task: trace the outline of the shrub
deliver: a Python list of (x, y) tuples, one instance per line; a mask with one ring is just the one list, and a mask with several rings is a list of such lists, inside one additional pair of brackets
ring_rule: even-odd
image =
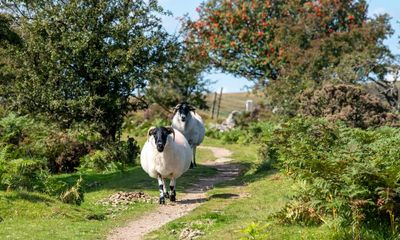
[(256, 143), (261, 141), (265, 141), (269, 138), (275, 127), (274, 123), (266, 121), (262, 121), (258, 122), (253, 122), (247, 123), (247, 126), (244, 125), (240, 127), (234, 128), (230, 130), (222, 132), (219, 129), (207, 127), (206, 136), (216, 139), (219, 139), (226, 143), (237, 143), (241, 144)]
[(156, 118), (149, 120), (145, 120), (141, 117), (139, 118), (136, 116), (131, 116), (126, 119), (124, 126), (123, 126), (125, 130), (131, 133), (133, 132), (136, 135), (146, 136), (147, 132), (148, 129), (153, 126), (166, 126), (171, 124), (171, 121), (166, 118)]
[(9, 161), (0, 160), (0, 177), (1, 185), (5, 186), (9, 190), (14, 190), (43, 191), (45, 188), (45, 184), (48, 177), (48, 171), (46, 167), (46, 162), (42, 160), (34, 159), (17, 159)]
[(89, 153), (90, 149), (90, 145), (86, 143), (82, 143), (73, 138), (66, 133), (60, 132), (54, 132), (45, 138), (45, 139), (43, 144), (35, 147), (39, 148), (43, 148), (43, 154), (48, 160), (48, 165), (52, 173), (57, 173), (74, 172), (79, 167), (80, 163), (80, 158), (84, 156)]
[(117, 169), (124, 169), (125, 166), (134, 164), (139, 154), (140, 149), (136, 141), (132, 138), (128, 136), (128, 142), (120, 141), (112, 143), (107, 143), (103, 146), (101, 150), (97, 150), (93, 151), (80, 159), (81, 164), (80, 166), (80, 170), (83, 171), (93, 170), (97, 172), (109, 171)]
[(18, 116), (14, 113), (9, 113), (9, 114), (0, 120), (0, 141), (9, 144), (19, 145), (20, 142), (24, 139), (25, 135), (24, 131), (31, 128), (33, 124), (33, 120), (25, 116)]
[(64, 192), (60, 195), (60, 200), (65, 203), (72, 204), (80, 205), (84, 200), (84, 191), (82, 185), (82, 181), (84, 180), (80, 177), (75, 184), (75, 185), (70, 188)]
[(110, 156), (107, 151), (101, 150), (96, 150), (81, 158), (81, 163), (80, 168), (79, 166), (80, 171), (88, 171), (93, 170), (97, 172), (100, 172), (113, 169), (116, 167), (112, 165), (114, 164), (111, 160)]
[(383, 104), (383, 102), (378, 98), (368, 93), (360, 87), (353, 85), (340, 84), (336, 85), (327, 84), (319, 89), (309, 89), (302, 94), (300, 98), (300, 106), (299, 113), (305, 116), (323, 117), (333, 121), (340, 120), (345, 122), (348, 126), (355, 127), (364, 128), (386, 125), (391, 125), (398, 124), (398, 119), (397, 115), (390, 113), (389, 107)]
[[(274, 162), (275, 166), (280, 168), (299, 183), (298, 192), (293, 202), (287, 205), (280, 216), (288, 222), (298, 221), (306, 222), (315, 218), (310, 214), (318, 212), (320, 217), (325, 218), (329, 216), (335, 219), (340, 219), (342, 226), (352, 226), (353, 230), (361, 234), (362, 230), (377, 228), (387, 232), (388, 228), (393, 233), (399, 227), (400, 205), (400, 150), (400, 129), (385, 127), (367, 130), (352, 128), (318, 119), (311, 119), (295, 118), (282, 125), (272, 135), (260, 151), (260, 158), (269, 163)], [(299, 214), (291, 215), (287, 212), (298, 212)], [(311, 205), (313, 211), (308, 210)]]

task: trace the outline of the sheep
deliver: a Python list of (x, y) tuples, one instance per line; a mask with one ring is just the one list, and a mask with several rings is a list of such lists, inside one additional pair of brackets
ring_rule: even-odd
[(185, 136), (189, 143), (192, 149), (193, 153), (193, 158), (192, 156), (193, 161), (190, 166), (190, 168), (196, 167), (196, 147), (201, 144), (204, 138), (205, 133), (205, 129), (203, 121), (201, 117), (195, 112), (195, 108), (184, 101), (183, 103), (179, 104), (175, 107), (173, 112), (172, 127), (178, 130)]
[[(185, 137), (178, 131), (170, 127), (151, 127), (148, 131), (147, 138), (148, 138), (143, 147), (140, 156), (142, 168), (149, 176), (158, 180), (160, 193), (159, 204), (165, 204), (165, 198), (169, 198), (172, 202), (176, 201), (176, 190), (175, 192), (176, 179), (189, 169), (189, 167), (192, 161), (192, 153), (191, 148)], [(165, 180), (166, 178), (170, 179), (170, 195), (166, 190)]]

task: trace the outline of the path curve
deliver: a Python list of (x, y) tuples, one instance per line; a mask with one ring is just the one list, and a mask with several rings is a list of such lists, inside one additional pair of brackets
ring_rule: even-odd
[(214, 161), (209, 161), (203, 164), (215, 168), (219, 171), (212, 177), (204, 178), (200, 178), (191, 188), (185, 189), (185, 193), (180, 195), (175, 203), (168, 202), (167, 204), (159, 206), (156, 210), (130, 222), (128, 222), (126, 226), (114, 229), (111, 232), (107, 238), (109, 240), (137, 240), (142, 239), (144, 235), (158, 229), (167, 223), (185, 215), (206, 201), (207, 202), (206, 191), (212, 188), (216, 184), (221, 182), (235, 179), (240, 174), (240, 165), (231, 163), (230, 164), (232, 152), (226, 149), (222, 148), (203, 146), (198, 147), (211, 150), (217, 159)]

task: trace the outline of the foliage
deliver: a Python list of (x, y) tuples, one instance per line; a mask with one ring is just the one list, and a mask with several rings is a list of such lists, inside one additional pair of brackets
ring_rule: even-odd
[(364, 128), (395, 124), (398, 120), (398, 118), (395, 114), (391, 114), (388, 106), (384, 105), (378, 98), (370, 94), (361, 88), (353, 85), (338, 84), (338, 85), (327, 84), (318, 89), (309, 89), (302, 93), (300, 97), (300, 106), (299, 111), (302, 115), (318, 117), (323, 117), (333, 121), (339, 120), (343, 121), (348, 125), (352, 127), (357, 127)]
[(8, 44), (18, 45), (21, 44), (21, 39), (15, 31), (11, 28), (12, 19), (10, 16), (4, 13), (0, 13), (0, 47), (4, 47)]
[(0, 130), (1, 138), (0, 140), (5, 143), (10, 144), (18, 145), (23, 141), (25, 136), (25, 132), (32, 127), (33, 127), (33, 120), (25, 116), (18, 116), (14, 113), (12, 112), (0, 120)]
[(161, 64), (157, 71), (155, 71), (154, 76), (149, 83), (148, 87), (144, 89), (144, 93), (146, 100), (149, 104), (156, 104), (160, 106), (168, 112), (179, 103), (186, 101), (201, 109), (207, 109), (206, 100), (205, 101), (206, 95), (209, 91), (207, 87), (210, 83), (210, 80), (204, 79), (202, 74), (206, 66), (200, 61), (195, 61), (190, 58), (190, 53), (184, 45), (176, 37), (166, 42), (164, 48), (166, 52), (164, 57), (169, 60)]
[(2, 151), (0, 157), (11, 160), (20, 158), (27, 159), (33, 158), (36, 159), (43, 159), (51, 173), (56, 173), (75, 172), (81, 165), (80, 159), (93, 151), (99, 150), (107, 152), (107, 164), (118, 164), (122, 166), (134, 164), (140, 150), (134, 138), (129, 138), (128, 141), (118, 141), (112, 142), (102, 141), (101, 136), (86, 129), (82, 126), (76, 126), (67, 131), (58, 128), (57, 125), (47, 123), (39, 119), (33, 119), (27, 116), (18, 116), (12, 112), (0, 120), (0, 142)]
[[(171, 124), (171, 121), (167, 118), (165, 116), (161, 116), (156, 113), (155, 116), (148, 116), (144, 118), (138, 115), (132, 115), (127, 118), (125, 126), (124, 126), (126, 131), (134, 133), (137, 136), (146, 136), (147, 134), (148, 129), (153, 126), (166, 126)], [(145, 111), (145, 115), (147, 114)]]
[(247, 235), (245, 237), (241, 237), (240, 240), (259, 240), (268, 239), (268, 234), (264, 233), (266, 228), (268, 227), (268, 224), (261, 226), (261, 223), (257, 223), (253, 222), (246, 227), (246, 228), (241, 231), (243, 233)]
[(209, 137), (222, 140), (225, 143), (236, 143), (243, 144), (256, 143), (262, 141), (267, 141), (274, 130), (275, 124), (271, 122), (267, 121), (262, 121), (256, 122), (254, 121), (238, 127), (225, 131), (221, 132), (218, 128), (210, 128), (209, 126), (206, 132), (206, 136)]
[[(296, 0), (284, 1), (240, 0), (236, 1), (222, 0), (210, 0), (198, 6), (199, 19), (195, 21), (186, 18), (184, 28), (188, 45), (192, 46), (193, 57), (210, 62), (212, 66), (256, 82), (256, 89), (264, 90), (272, 105), (283, 108), (285, 113), (292, 113), (296, 109), (295, 98), (298, 93), (311, 86), (318, 86), (327, 79), (332, 80), (341, 66), (346, 67), (353, 63), (357, 63), (351, 71), (358, 74), (355, 79), (345, 79), (346, 82), (363, 81), (373, 79), (380, 80), (384, 79), (393, 58), (387, 47), (383, 45), (383, 40), (393, 33), (389, 23), (389, 15), (380, 15), (370, 19), (367, 16), (367, 4), (365, 0), (324, 0), (318, 1)], [(356, 57), (355, 61), (351, 60), (350, 56)]]
[(163, 42), (168, 35), (162, 28), (160, 18), (165, 12), (157, 5), (156, 1), (108, 1), (104, 0), (98, 1), (58, 1), (16, 1), (12, 3), (2, 2), (1, 9), (12, 14), (24, 43), (22, 47), (9, 47), (2, 57), (7, 58), (10, 72), (15, 74), (15, 79), (9, 85), (10, 95), (6, 95), (9, 105), (24, 113), (41, 114), (57, 122), (64, 128), (69, 128), (74, 122), (82, 122), (90, 125), (106, 139), (114, 140), (121, 127), (124, 115), (130, 110), (140, 108), (143, 101), (135, 101), (137, 89), (143, 88), (153, 72), (164, 60)]
[(129, 137), (127, 142), (121, 141), (104, 145), (101, 150), (95, 150), (84, 156), (80, 160), (80, 165), (79, 170), (84, 171), (93, 170), (98, 172), (109, 171), (118, 169), (120, 170), (124, 169), (128, 165), (133, 165), (138, 156), (140, 152), (140, 148), (137, 143), (133, 138)]
[(84, 192), (82, 186), (82, 182), (83, 180), (81, 176), (77, 181), (76, 184), (66, 191), (60, 195), (60, 200), (65, 203), (80, 205), (84, 200)]
[(349, 128), (339, 124), (330, 123), (322, 120), (295, 118), (282, 125), (265, 144), (262, 156), (268, 156), (263, 160), (272, 161), (288, 175), (297, 181), (297, 195), (294, 200), (299, 204), (286, 205), (285, 213), (280, 216), (288, 217), (290, 222), (296, 219), (296, 214), (286, 214), (291, 211), (298, 211), (296, 206), (311, 206), (314, 210), (310, 212), (308, 217), (303, 216), (297, 220), (312, 218), (311, 213), (318, 213), (318, 218), (322, 221), (329, 217), (341, 222), (340, 226), (352, 226), (353, 233), (362, 234), (365, 229), (379, 229), (385, 232), (392, 232), (399, 227), (400, 185), (400, 166), (398, 162), (400, 152), (398, 150), (400, 141), (399, 137), (400, 129), (384, 127), (373, 130), (364, 130), (353, 128)]
[(0, 186), (5, 186), (9, 190), (13, 190), (44, 191), (45, 187), (45, 183), (48, 177), (48, 171), (46, 167), (46, 162), (42, 160), (34, 159), (20, 159), (8, 160), (0, 159)]

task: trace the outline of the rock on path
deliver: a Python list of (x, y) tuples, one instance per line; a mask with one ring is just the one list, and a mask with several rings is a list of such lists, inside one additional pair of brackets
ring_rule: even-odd
[(207, 200), (205, 192), (213, 187), (217, 183), (234, 179), (239, 175), (240, 169), (240, 165), (230, 163), (232, 152), (226, 149), (214, 147), (199, 147), (202, 148), (211, 150), (216, 158), (216, 161), (211, 161), (204, 163), (204, 165), (216, 168), (218, 170), (217, 174), (212, 177), (205, 178), (201, 178), (191, 187), (185, 190), (185, 193), (180, 195), (180, 196), (175, 203), (168, 202), (167, 204), (159, 206), (156, 210), (130, 222), (128, 222), (126, 226), (114, 229), (107, 238), (109, 240), (135, 240), (142, 239), (144, 235), (158, 229), (167, 223), (183, 216), (194, 209)]

